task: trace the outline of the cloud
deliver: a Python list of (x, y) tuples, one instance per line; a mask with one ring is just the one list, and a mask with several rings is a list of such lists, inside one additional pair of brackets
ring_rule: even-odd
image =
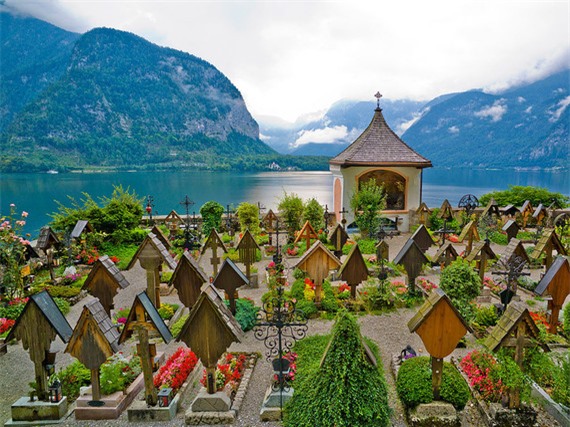
[(261, 132), (259, 135), (259, 139), (263, 141), (270, 141), (268, 140), (272, 139), (272, 137), (267, 135), (263, 135)]
[(557, 106), (558, 108), (554, 111), (549, 111), (549, 114), (551, 114), (551, 116), (549, 119), (550, 122), (556, 122), (564, 112), (566, 109), (570, 104), (570, 96), (567, 96), (567, 97), (558, 102)]
[(525, 113), (530, 114), (532, 112), (533, 106), (531, 106), (527, 107), (524, 111)]
[(417, 121), (425, 114), (430, 111), (430, 107), (427, 107), (422, 111), (418, 113), (414, 113), (412, 119), (409, 120), (398, 125), (396, 129), (396, 133), (401, 136), (401, 135), (405, 132)]
[(460, 132), (460, 131), (459, 127), (456, 126), (452, 126), (448, 128), (448, 132), (454, 134), (456, 134)]
[(526, 102), (526, 99), (524, 97), (520, 96), (518, 98), (517, 96), (517, 101), (518, 103), (522, 103)]
[(479, 111), (474, 113), (476, 117), (483, 118), (490, 117), (492, 122), (497, 122), (501, 120), (503, 115), (507, 112), (507, 107), (504, 103), (504, 98), (499, 100), (495, 101), (493, 105), (485, 107)]
[(338, 142), (345, 139), (348, 135), (348, 131), (346, 126), (342, 125), (342, 126), (327, 127), (314, 130), (303, 130), (298, 133), (299, 136), (295, 142), (291, 145), (293, 149), (307, 143), (331, 143)]

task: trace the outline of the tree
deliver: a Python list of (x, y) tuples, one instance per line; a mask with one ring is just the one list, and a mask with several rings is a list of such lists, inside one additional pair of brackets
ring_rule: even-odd
[(204, 235), (208, 236), (212, 229), (220, 230), (222, 216), (224, 212), (224, 207), (219, 203), (215, 201), (207, 201), (200, 209), (200, 214), (202, 217), (202, 230)]
[(478, 274), (470, 265), (467, 261), (462, 258), (458, 258), (442, 271), (440, 278), (440, 288), (448, 295), (452, 302), (461, 314), (468, 320), (472, 317), (472, 311), (470, 302), (480, 294), (482, 286), (481, 280)]
[(323, 229), (325, 225), (324, 218), (324, 209), (315, 198), (311, 198), (305, 203), (303, 213), (303, 222), (308, 221), (316, 232)]
[(478, 199), (483, 206), (487, 205), (491, 198), (495, 200), (499, 206), (506, 206), (510, 204), (520, 207), (528, 199), (531, 203), (535, 207), (541, 203), (546, 206), (549, 206), (554, 200), (561, 208), (569, 206), (570, 198), (560, 193), (551, 192), (545, 188), (529, 186), (514, 186), (510, 185), (508, 190), (494, 191), (483, 195)]
[(386, 207), (385, 196), (382, 186), (376, 184), (375, 180), (371, 179), (361, 184), (359, 190), (354, 192), (350, 201), (350, 206), (354, 213), (356, 223), (360, 230), (362, 237), (368, 237), (370, 233), (379, 228), (381, 211)]
[(284, 192), (284, 196), (279, 201), (278, 207), (279, 213), (285, 223), (289, 237), (289, 240), (293, 240), (295, 232), (299, 230), (304, 208), (303, 201), (297, 194)]
[(247, 202), (243, 202), (238, 205), (237, 212), (238, 218), (240, 225), (240, 229), (244, 232), (247, 228), (254, 235), (258, 235), (260, 231), (259, 218), (259, 210), (258, 206)]

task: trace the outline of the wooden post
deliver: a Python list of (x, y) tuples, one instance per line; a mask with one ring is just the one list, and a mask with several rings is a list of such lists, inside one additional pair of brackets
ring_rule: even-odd
[(47, 373), (42, 362), (34, 361), (35, 371), (35, 376), (37, 385), (38, 395), (38, 400), (48, 400), (48, 380)]
[(432, 385), (434, 400), (440, 400), (440, 387), (442, 382), (443, 360), (442, 358), (438, 358), (431, 356), (432, 376)]
[(153, 304), (157, 309), (160, 308), (160, 288), (159, 267), (161, 263), (161, 259), (157, 256), (144, 256), (140, 255), (139, 259), (141, 266), (146, 270), (147, 280), (147, 293), (149, 297)]
[(139, 340), (138, 351), (141, 362), (141, 366), (144, 378), (145, 390), (145, 399), (148, 405), (153, 406), (157, 405), (158, 398), (156, 389), (153, 383), (153, 375), (152, 370), (153, 360), (152, 362), (149, 346), (149, 334), (147, 329), (143, 326), (137, 326), (137, 332)]
[(216, 393), (216, 367), (206, 367), (207, 383), (207, 392), (208, 394), (212, 394)]
[(100, 374), (99, 369), (91, 369), (91, 377), (92, 397), (93, 401), (100, 401), (101, 396), (100, 387)]

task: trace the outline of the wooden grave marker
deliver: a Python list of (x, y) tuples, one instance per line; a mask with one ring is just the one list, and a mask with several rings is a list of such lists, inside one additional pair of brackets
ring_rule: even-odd
[(249, 282), (251, 278), (251, 265), (255, 263), (257, 258), (257, 251), (261, 251), (260, 247), (255, 240), (255, 239), (249, 230), (247, 228), (242, 237), (239, 241), (236, 248), (238, 250), (240, 262), (244, 264), (246, 269), (246, 276)]
[(311, 225), (309, 221), (307, 220), (298, 234), (294, 241), (294, 243), (296, 243), (303, 239), (305, 240), (306, 245), (306, 249), (308, 249), (311, 245), (311, 239), (315, 240), (318, 239), (318, 236), (314, 229)]
[(423, 252), (425, 252), (435, 243), (432, 237), (429, 233), (427, 229), (424, 225), (420, 225), (412, 235), (409, 239), (412, 239)]
[(200, 294), (202, 285), (208, 281), (208, 277), (203, 271), (199, 264), (193, 258), (187, 250), (180, 259), (171, 279), (171, 283), (177, 291), (180, 301), (187, 307), (191, 309), (196, 302)]
[(523, 204), (520, 210), (522, 221), (522, 228), (525, 230), (529, 219), (531, 218), (534, 211), (534, 210), (530, 201), (526, 200)]
[(384, 239), (380, 241), (375, 246), (375, 250), (378, 263), (384, 260), (387, 262), (389, 261), (389, 246)]
[(443, 359), (453, 352), (460, 340), (468, 331), (472, 332), (471, 328), (465, 321), (451, 302), (448, 296), (440, 288), (436, 288), (429, 295), (427, 299), (408, 323), (409, 333), (417, 333), (420, 337), (431, 357), (432, 373), (432, 387), (435, 400), (440, 398), (439, 391), (442, 379), (443, 363)]
[(205, 284), (198, 300), (190, 312), (189, 316), (176, 339), (181, 340), (195, 353), (205, 367), (207, 376), (207, 394), (217, 393), (215, 383), (217, 362), (230, 345), (234, 342), (241, 342), (243, 334), (241, 328), (225, 304), (223, 299), (211, 284)]
[(248, 285), (249, 281), (240, 269), (228, 258), (224, 262), (218, 274), (212, 284), (217, 288), (225, 291), (226, 296), (230, 303), (230, 311), (234, 316), (236, 312), (236, 299), (239, 297), (237, 289), (244, 285)]
[(437, 216), (445, 221), (449, 221), (453, 219), (453, 209), (451, 205), (447, 199), (445, 199), (442, 204), (440, 208), (440, 210)]
[(515, 206), (511, 204), (509, 204), (500, 210), (503, 216), (504, 216), (515, 219), (516, 215), (520, 213), (520, 210)]
[(218, 254), (218, 249), (221, 249), (223, 253), (227, 253), (227, 250), (221, 238), (214, 227), (212, 229), (202, 249), (201, 254), (204, 255), (207, 249), (211, 249), (212, 253), (212, 258), (210, 259), (210, 263), (213, 267), (213, 276), (218, 275), (218, 267), (221, 262), (221, 260)]
[(171, 231), (175, 231), (179, 228), (181, 224), (184, 224), (184, 220), (180, 216), (175, 210), (172, 210), (165, 218), (164, 222), (168, 227)]
[(489, 240), (484, 240), (476, 243), (472, 251), (467, 255), (466, 260), (470, 263), (476, 260), (477, 267), (479, 271), (479, 276), (482, 282), (484, 281), (484, 274), (487, 267), (487, 261), (491, 259), (495, 260), (499, 258), (498, 257), (491, 248)]
[(532, 215), (533, 219), (536, 221), (536, 225), (538, 226), (543, 225), (544, 220), (547, 218), (547, 213), (548, 215), (547, 208), (541, 203), (540, 203), (535, 210)]
[(481, 214), (481, 218), (485, 217), (486, 216), (490, 216), (494, 215), (498, 218), (500, 217), (500, 213), (498, 205), (494, 198), (491, 198), (489, 202)]
[(458, 254), (456, 250), (450, 242), (446, 242), (443, 246), (440, 247), (436, 253), (433, 258), (435, 264), (439, 265), (443, 268), (448, 266), (454, 261), (458, 258)]
[(278, 223), (278, 218), (276, 214), (270, 209), (267, 214), (263, 217), (262, 222), (268, 234), (269, 238), (269, 245), (273, 245), (272, 233), (276, 232), (276, 227)]
[(149, 233), (137, 250), (127, 267), (127, 271), (133, 268), (138, 260), (142, 268), (146, 270), (147, 276), (147, 293), (155, 306), (160, 309), (160, 268), (164, 262), (171, 270), (175, 270), (177, 264), (163, 244), (153, 233)]
[(129, 283), (113, 262), (107, 255), (103, 255), (95, 262), (92, 269), (86, 279), (81, 290), (86, 290), (92, 295), (98, 298), (108, 316), (112, 315), (110, 310), (114, 308), (113, 300), (119, 291), (129, 286)]
[(60, 241), (54, 231), (49, 226), (45, 226), (40, 229), (40, 232), (36, 244), (36, 248), (41, 250), (45, 252), (50, 248), (55, 248), (61, 245)]
[(329, 235), (329, 240), (334, 246), (334, 255), (340, 259), (342, 255), (342, 249), (348, 240), (349, 236), (345, 229), (341, 225), (339, 222)]
[(338, 277), (347, 282), (351, 289), (351, 298), (356, 299), (356, 287), (368, 278), (368, 268), (357, 244), (354, 244), (345, 261), (340, 268), (338, 272)]
[(541, 255), (545, 255), (544, 263), (547, 270), (549, 269), (553, 261), (553, 252), (555, 249), (558, 255), (567, 255), (567, 251), (556, 233), (554, 228), (544, 228), (542, 234), (533, 251), (530, 256), (531, 259), (538, 261)]
[(71, 239), (76, 239), (80, 237), (84, 234), (95, 232), (92, 226), (89, 222), (88, 220), (78, 220), (73, 229), (70, 235)]
[[(507, 310), (500, 318), (497, 324), (485, 340), (485, 346), (489, 349), (494, 352), (503, 347), (511, 347), (515, 349), (515, 362), (522, 368), (523, 366), (524, 348), (540, 346), (546, 351), (550, 351), (549, 347), (545, 344), (540, 342), (540, 333), (527, 308), (521, 303), (517, 302), (513, 302), (508, 305)], [(518, 408), (520, 405), (520, 390), (511, 390), (509, 397), (509, 408)]]
[(424, 201), (421, 204), (416, 211), (416, 216), (417, 214), (419, 218), (418, 222), (422, 225), (427, 226), (428, 224), (429, 215), (431, 211)]
[(118, 344), (122, 344), (133, 335), (136, 330), (139, 342), (137, 345), (137, 353), (141, 361), (141, 366), (144, 378), (146, 403), (151, 406), (155, 406), (158, 400), (157, 391), (153, 382), (153, 377), (154, 359), (156, 355), (156, 344), (149, 342), (149, 332), (157, 332), (167, 345), (173, 338), (167, 326), (144, 290), (136, 296), (118, 341)]
[(510, 240), (501, 257), (505, 265), (509, 264), (514, 257), (517, 256), (521, 258), (530, 266), (531, 261), (522, 243), (519, 239), (514, 238)]
[(502, 231), (505, 231), (507, 235), (507, 241), (510, 242), (510, 240), (516, 238), (517, 235), (520, 229), (520, 228), (517, 223), (513, 220), (508, 220), (502, 228)]
[(56, 353), (50, 351), (52, 343), (58, 335), (64, 343), (68, 343), (73, 332), (71, 327), (48, 292), (44, 290), (31, 296), (6, 338), (6, 342), (16, 339), (22, 341), (23, 348), (29, 352), (30, 358), (34, 365), (35, 375), (35, 381), (37, 385), (38, 399), (44, 401), (49, 400), (48, 379), (46, 365), (54, 363)]
[(404, 266), (408, 277), (408, 290), (411, 294), (415, 294), (415, 280), (421, 272), (423, 265), (430, 262), (424, 253), (420, 248), (415, 241), (410, 238), (402, 248), (395, 258), (393, 262)]
[(92, 400), (97, 402), (101, 400), (100, 383), (100, 366), (111, 356), (118, 351), (118, 342), (119, 334), (116, 328), (102, 306), (98, 299), (94, 299), (84, 305), (81, 315), (75, 327), (67, 345), (65, 352), (70, 354), (81, 362), (86, 368), (90, 369), (91, 373)]
[(570, 293), (570, 264), (567, 258), (563, 257), (557, 257), (540, 281), (534, 291), (538, 295), (548, 294), (552, 298), (549, 302), (550, 314), (548, 333), (556, 334), (559, 315), (566, 298)]
[(480, 237), (477, 226), (477, 223), (474, 219), (465, 225), (458, 239), (460, 243), (467, 239), (466, 254), (470, 254), (473, 248), (473, 241), (480, 241)]
[(341, 264), (338, 258), (326, 248), (320, 240), (317, 240), (303, 255), (299, 260), (295, 266), (296, 267), (306, 272), (315, 284), (315, 304), (320, 304), (322, 297), (322, 285), (324, 280), (329, 274), (330, 270), (339, 268)]
[(154, 234), (163, 244), (167, 250), (171, 250), (172, 246), (168, 238), (161, 229), (161, 228), (156, 225), (154, 225), (151, 230), (150, 232)]

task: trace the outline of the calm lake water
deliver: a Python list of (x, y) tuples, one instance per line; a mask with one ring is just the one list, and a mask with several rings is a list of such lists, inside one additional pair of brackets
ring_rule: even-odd
[[(254, 203), (260, 202), (267, 208), (275, 209), (284, 191), (296, 193), (304, 199), (314, 197), (322, 204), (332, 205), (332, 178), (330, 172), (274, 172), (252, 173), (210, 172), (126, 172), (91, 174), (4, 174), (0, 176), (0, 214), (7, 215), (11, 203), (16, 204), (18, 212), (27, 211), (29, 215), (25, 231), (36, 237), (40, 228), (51, 220), (49, 214), (57, 210), (56, 200), (70, 206), (67, 196), (80, 200), (84, 191), (96, 198), (110, 195), (114, 185), (128, 187), (142, 197), (148, 194), (154, 195), (154, 214), (165, 215), (174, 209), (181, 214), (186, 210), (179, 204), (186, 194), (196, 203), (189, 211), (197, 211), (207, 200), (214, 200), (224, 205), (236, 205), (243, 201)], [(469, 193), (478, 196), (490, 191), (506, 189), (510, 185), (528, 185), (544, 187), (570, 196), (570, 171), (485, 171), (462, 169), (433, 169), (424, 171), (423, 200), (431, 207), (438, 207), (446, 197), (455, 207), (463, 195)]]

